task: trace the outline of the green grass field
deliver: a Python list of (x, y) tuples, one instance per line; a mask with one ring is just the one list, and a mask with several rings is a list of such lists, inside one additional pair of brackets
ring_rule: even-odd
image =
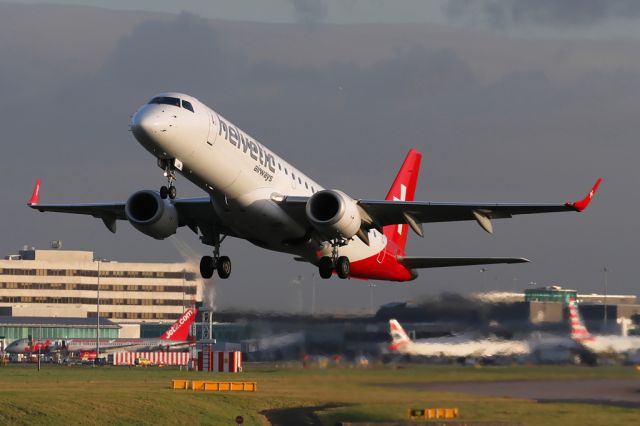
[[(246, 365), (244, 373), (236, 374), (186, 372), (168, 368), (100, 367), (72, 367), (44, 365), (39, 373), (34, 365), (0, 367), (0, 424), (123, 424), (198, 424), (231, 425), (237, 415), (242, 415), (248, 425), (274, 424), (314, 424), (333, 425), (341, 421), (382, 421), (407, 420), (407, 409), (411, 407), (459, 407), (461, 420), (492, 421), (514, 421), (529, 425), (640, 424), (640, 409), (584, 404), (560, 403), (539, 403), (535, 401), (429, 392), (388, 384), (421, 383), (432, 381), (484, 381), (507, 380), (614, 378), (640, 377), (639, 373), (631, 367), (590, 368), (561, 366), (557, 367), (503, 367), (407, 366), (395, 369), (388, 367), (362, 369), (334, 368), (325, 369), (279, 368), (274, 365)], [(170, 389), (170, 380), (175, 378), (209, 380), (244, 380), (258, 382), (258, 393), (210, 393)]]

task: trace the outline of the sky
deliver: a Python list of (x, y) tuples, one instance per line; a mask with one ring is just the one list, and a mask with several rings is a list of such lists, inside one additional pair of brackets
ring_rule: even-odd
[(397, 1), (383, 0), (243, 0), (184, 0), (179, 2), (168, 0), (113, 0), (109, 1), (99, 0), (34, 0), (26, 0), (15, 3), (32, 4), (51, 4), (88, 5), (117, 10), (141, 10), (172, 13), (187, 11), (205, 18), (241, 21), (250, 21), (280, 23), (306, 22), (351, 23), (376, 22), (431, 22), (441, 20), (447, 12), (443, 7), (445, 2), (438, 0), (426, 2), (422, 0), (401, 0)]
[[(532, 264), (479, 267), (422, 270), (419, 279), (406, 284), (318, 278), (315, 268), (293, 261), (289, 255), (267, 252), (242, 241), (225, 241), (222, 252), (232, 258), (234, 269), (231, 279), (213, 281), (218, 309), (367, 312), (382, 303), (418, 299), (441, 292), (517, 291), (530, 286), (558, 284), (587, 293), (603, 291), (603, 266), (608, 268), (609, 293), (638, 293), (636, 263), (639, 229), (635, 216), (640, 206), (635, 186), (640, 181), (638, 132), (640, 104), (640, 42), (637, 31), (640, 8), (635, 1), (456, 0), (436, 2), (399, 1), (391, 14), (389, 1), (271, 1), (267, 12), (256, 12), (257, 1), (184, 2), (179, 11), (169, 2), (117, 2), (77, 1), (64, 4), (0, 3), (0, 122), (4, 152), (0, 161), (4, 173), (0, 253), (14, 253), (25, 244), (46, 248), (50, 240), (62, 240), (65, 248), (94, 250), (100, 257), (124, 261), (179, 261), (185, 256), (196, 258), (209, 252), (187, 228), (166, 241), (156, 241), (135, 231), (127, 222), (120, 222), (114, 236), (97, 219), (35, 212), (24, 206), (38, 177), (42, 178), (41, 202), (73, 202), (124, 201), (137, 190), (158, 187), (164, 183), (161, 170), (127, 130), (131, 114), (155, 93), (172, 90), (193, 94), (326, 187), (342, 189), (354, 198), (383, 198), (409, 148), (414, 147), (425, 154), (415, 199), (437, 201), (532, 202), (564, 202), (582, 198), (600, 175), (605, 180), (587, 212), (527, 216), (494, 221), (495, 235), (488, 235), (474, 223), (426, 224), (424, 240), (411, 235), (408, 254), (431, 256), (522, 256), (533, 260)], [(201, 191), (183, 178), (177, 184), (180, 196), (202, 195)]]

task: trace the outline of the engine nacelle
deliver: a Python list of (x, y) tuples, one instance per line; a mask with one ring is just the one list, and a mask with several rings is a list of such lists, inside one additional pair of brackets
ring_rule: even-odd
[(335, 238), (343, 238), (348, 239), (352, 237), (359, 231), (361, 224), (361, 219), (357, 205), (355, 201), (343, 192), (336, 190), (322, 190), (312, 195), (306, 205), (306, 215), (311, 224), (325, 237), (330, 239)]
[(162, 199), (159, 193), (151, 190), (143, 190), (135, 193), (129, 198), (125, 206), (125, 213), (128, 220), (137, 230), (149, 236), (159, 240), (164, 239), (176, 233), (179, 222), (178, 213), (174, 205), (167, 199)]

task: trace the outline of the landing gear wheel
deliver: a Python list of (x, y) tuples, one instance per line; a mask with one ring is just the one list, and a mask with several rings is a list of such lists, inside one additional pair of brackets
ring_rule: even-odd
[(222, 256), (218, 259), (217, 264), (217, 270), (218, 274), (221, 279), (225, 279), (229, 277), (231, 273), (232, 267), (230, 259), (226, 256)]
[(322, 279), (327, 279), (331, 277), (333, 269), (333, 263), (331, 258), (327, 256), (323, 256), (319, 261), (318, 268), (319, 266), (319, 274)]
[(165, 187), (167, 186), (162, 186), (160, 189), (160, 196), (162, 199), (166, 199), (169, 194), (169, 188)]
[(175, 186), (170, 186), (168, 189), (168, 195), (171, 200), (175, 199), (177, 195), (177, 190)]
[(205, 279), (211, 278), (215, 269), (215, 263), (213, 257), (209, 256), (202, 256), (200, 263), (200, 270), (201, 276)]
[(350, 263), (349, 259), (345, 256), (340, 256), (342, 257), (338, 257), (336, 264), (336, 272), (339, 278), (344, 279), (348, 278), (350, 273)]

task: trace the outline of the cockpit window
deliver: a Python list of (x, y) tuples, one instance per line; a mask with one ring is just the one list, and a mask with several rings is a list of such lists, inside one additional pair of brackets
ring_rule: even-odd
[(195, 112), (194, 111), (192, 104), (189, 101), (183, 100), (182, 101), (182, 107), (191, 111), (191, 112)]
[(169, 97), (156, 97), (149, 101), (149, 104), (161, 104), (172, 105), (178, 107), (180, 107), (180, 100), (179, 98)]

